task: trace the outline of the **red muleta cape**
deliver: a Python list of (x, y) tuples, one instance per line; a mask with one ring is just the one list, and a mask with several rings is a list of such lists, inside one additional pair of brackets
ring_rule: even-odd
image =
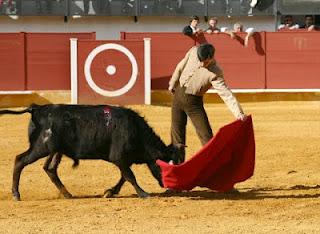
[(251, 177), (254, 173), (255, 157), (255, 144), (252, 120), (250, 115), (245, 121), (237, 120), (221, 128), (213, 138), (199, 151), (189, 160), (179, 165), (172, 165), (157, 159), (157, 164), (161, 167), (163, 184), (167, 188), (178, 190), (190, 190), (197, 186), (209, 188), (220, 192), (224, 192), (233, 188), (234, 184), (244, 181)]

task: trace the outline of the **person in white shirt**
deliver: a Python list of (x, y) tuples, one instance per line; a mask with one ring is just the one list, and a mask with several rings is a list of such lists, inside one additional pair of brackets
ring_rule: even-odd
[(294, 23), (292, 15), (286, 15), (284, 18), (284, 22), (278, 26), (278, 30), (290, 30), (299, 29), (299, 25)]
[(254, 28), (251, 27), (244, 30), (243, 24), (242, 24), (238, 22), (234, 24), (233, 29), (232, 31), (231, 31), (226, 28), (220, 31), (227, 33), (228, 34), (229, 34), (232, 39), (236, 38), (236, 34), (234, 33), (242, 32), (246, 32), (247, 34), (244, 40), (244, 46), (247, 47), (248, 47), (249, 42), (249, 38), (253, 36), (254, 32), (255, 34)]

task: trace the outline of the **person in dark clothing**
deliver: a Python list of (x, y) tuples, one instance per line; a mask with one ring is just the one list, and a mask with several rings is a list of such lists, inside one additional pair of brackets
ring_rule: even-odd
[(203, 33), (201, 29), (197, 27), (200, 21), (199, 22), (199, 17), (197, 16), (192, 16), (190, 20), (190, 21), (189, 25), (185, 26), (183, 29), (183, 34), (189, 36), (199, 36), (197, 35)]
[(306, 15), (305, 18), (305, 24), (300, 27), (302, 29), (307, 29), (307, 31), (310, 31), (319, 30), (319, 26), (315, 25), (315, 20), (313, 15)]

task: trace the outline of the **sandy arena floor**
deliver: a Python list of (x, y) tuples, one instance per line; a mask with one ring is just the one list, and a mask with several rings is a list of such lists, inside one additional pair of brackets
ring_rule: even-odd
[[(114, 185), (120, 177), (117, 167), (102, 161), (81, 161), (78, 169), (72, 170), (72, 160), (64, 158), (59, 168), (60, 178), (75, 198), (68, 200), (60, 197), (57, 190), (43, 170), (44, 159), (26, 167), (22, 174), (20, 188), (22, 202), (12, 201), (11, 190), (12, 169), (15, 156), (28, 148), (27, 127), (30, 115), (26, 114), (18, 116), (6, 115), (0, 117), (0, 151), (0, 233), (185, 233), (320, 233), (320, 102), (264, 102), (260, 103), (243, 103), (246, 113), (251, 113), (253, 117), (257, 148), (255, 174), (251, 179), (236, 186), (241, 192), (239, 195), (221, 194), (202, 188), (169, 196), (164, 194), (164, 189), (160, 188), (145, 166), (134, 166), (133, 170), (141, 187), (152, 194), (150, 199), (138, 199), (132, 186), (126, 182), (118, 197), (108, 199), (100, 197), (105, 189)], [(169, 143), (170, 107), (164, 106), (133, 106), (132, 108), (139, 111), (166, 143)], [(214, 130), (232, 121), (233, 117), (223, 104), (207, 104), (206, 108)], [(201, 147), (192, 125), (188, 125), (187, 153), (189, 157)]]

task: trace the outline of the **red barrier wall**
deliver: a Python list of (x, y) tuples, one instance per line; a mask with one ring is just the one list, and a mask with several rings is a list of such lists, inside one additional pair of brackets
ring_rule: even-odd
[(8, 91), (15, 90), (25, 90), (25, 50), (24, 37), (24, 33), (0, 33), (0, 69), (1, 73), (0, 84), (0, 90)]
[[(320, 64), (320, 32), (284, 31), (280, 32), (256, 33), (253, 39), (249, 40), (249, 48), (243, 47), (243, 33), (235, 40), (224, 34), (205, 35), (202, 39), (214, 44), (217, 50), (216, 55), (219, 64), (224, 71), (228, 85), (232, 88), (282, 88), (287, 89), (320, 88), (319, 70)], [(0, 33), (0, 67), (1, 71), (0, 90), (70, 90), (70, 63), (69, 38), (76, 37), (82, 39), (95, 39), (95, 33)], [(176, 65), (183, 57), (188, 49), (197, 43), (196, 41), (179, 33), (133, 33), (127, 32), (121, 34), (122, 39), (129, 40), (134, 39), (151, 38), (151, 65), (152, 89), (167, 89), (168, 81)]]
[(311, 89), (320, 88), (319, 70), (320, 64), (320, 32), (307, 32), (299, 31), (268, 32), (268, 33), (263, 32), (257, 33), (250, 39), (248, 48), (244, 47), (243, 42), (244, 34), (238, 34), (237, 38), (233, 40), (228, 35), (223, 33), (210, 35), (206, 34), (202, 37), (198, 38), (194, 40), (179, 33), (121, 33), (121, 39), (143, 38), (148, 37), (152, 39), (151, 43), (152, 59), (152, 89), (166, 89), (168, 80), (172, 73), (175, 66), (190, 47), (197, 43), (206, 41), (215, 45), (216, 49), (216, 57), (225, 74), (225, 78), (228, 84), (231, 88), (242, 89), (302, 89), (306, 88)]
[(266, 61), (267, 73), (266, 71), (267, 88), (291, 88), (295, 89), (308, 88), (320, 88), (320, 76), (319, 78), (320, 70), (320, 32), (289, 32), (273, 32), (267, 33), (267, 52), (266, 50), (267, 57)]
[(190, 48), (195, 45), (195, 41), (191, 38), (185, 36), (180, 33), (133, 33), (121, 32), (121, 40), (127, 40), (138, 39), (143, 40), (143, 38), (151, 38), (151, 75), (152, 79), (151, 86), (152, 89), (167, 89), (169, 80), (177, 64), (184, 56), (186, 51)]
[(235, 39), (231, 39), (229, 34), (222, 33), (210, 35), (206, 34), (205, 36), (206, 42), (211, 43), (215, 46), (216, 50), (215, 56), (219, 65), (223, 69), (226, 82), (230, 88), (245, 89), (261, 89), (265, 88), (265, 70), (266, 72), (265, 63), (265, 32), (255, 33), (252, 38), (249, 39), (249, 47), (244, 47), (244, 38), (246, 34), (244, 33), (237, 34)]
[(27, 63), (27, 90), (66, 90), (70, 89), (70, 38), (87, 39), (95, 40), (95, 33), (26, 33)]
[[(138, 104), (145, 103), (144, 64), (144, 40), (134, 41), (83, 41), (79, 40), (78, 45), (78, 104), (100, 104), (102, 103), (128, 105), (126, 104)], [(138, 68), (138, 74), (137, 79), (131, 89), (122, 95), (114, 97), (107, 97), (97, 93), (89, 86), (84, 73), (85, 62), (91, 52), (97, 47), (109, 43), (114, 43), (122, 46), (129, 50), (136, 60)], [(91, 77), (95, 84), (101, 89), (113, 92), (122, 88), (129, 82), (133, 69), (129, 58), (126, 54), (115, 49), (105, 49), (96, 55), (95, 55), (90, 68)], [(110, 65), (115, 67), (115, 72), (114, 74), (106, 72)]]
[(152, 89), (167, 89), (168, 82), (178, 62), (182, 59), (189, 48), (199, 43), (208, 42), (213, 43), (216, 49), (216, 56), (218, 63), (224, 71), (226, 81), (231, 88), (265, 88), (265, 33), (257, 33), (250, 39), (249, 48), (244, 47), (243, 42), (244, 34), (239, 34), (236, 39), (231, 39), (229, 35), (223, 33), (211, 35), (207, 34), (202, 37), (194, 39), (186, 36), (181, 33), (141, 33), (121, 32), (121, 39), (127, 40), (136, 39), (151, 38), (151, 65)]

